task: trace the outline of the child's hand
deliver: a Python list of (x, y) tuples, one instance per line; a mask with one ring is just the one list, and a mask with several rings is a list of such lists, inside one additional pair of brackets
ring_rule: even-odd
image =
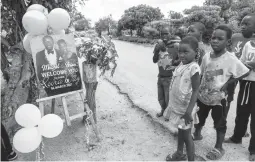
[(247, 61), (246, 64), (253, 69), (255, 69), (255, 61)]
[(191, 114), (192, 113), (187, 113), (187, 112), (180, 118), (185, 120), (185, 124), (187, 125), (191, 123), (193, 120)]

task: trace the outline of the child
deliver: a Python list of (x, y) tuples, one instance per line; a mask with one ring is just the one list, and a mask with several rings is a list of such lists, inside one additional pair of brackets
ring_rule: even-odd
[[(254, 100), (255, 92), (255, 43), (252, 37), (252, 40), (247, 42), (244, 47), (242, 53), (242, 55), (240, 59), (251, 71), (251, 73), (245, 78), (241, 81), (240, 82), (240, 90), (238, 95), (237, 106), (237, 115), (235, 121), (235, 127), (233, 136), (226, 140), (225, 142), (228, 143), (240, 143), (242, 142), (242, 138), (245, 134), (249, 120), (250, 115), (251, 117), (250, 129), (251, 131), (251, 136), (249, 148), (250, 155), (249, 160), (251, 161), (255, 161), (255, 104)], [(254, 14), (245, 17), (242, 21), (242, 33), (244, 33), (244, 36), (249, 35), (254, 37), (255, 31), (255, 14)]]
[(188, 35), (190, 36), (194, 36), (199, 42), (199, 47), (198, 64), (201, 65), (202, 59), (205, 53), (205, 47), (202, 41), (202, 37), (205, 31), (206, 30), (205, 25), (200, 22), (195, 22), (195, 23), (190, 26), (189, 25), (188, 31)]
[(178, 57), (178, 52), (179, 44), (181, 40), (182, 39), (178, 36), (173, 36), (167, 43), (167, 49), (168, 53), (172, 54), (172, 65), (174, 66), (178, 66), (180, 63), (180, 61)]
[(231, 39), (232, 33), (231, 29), (225, 25), (219, 25), (214, 31), (212, 35), (211, 44), (213, 51), (205, 55), (202, 61), (201, 68), (201, 84), (199, 89), (198, 100), (199, 112), (198, 110), (199, 123), (195, 125), (195, 131), (193, 135), (193, 140), (200, 140), (203, 138), (201, 134), (202, 127), (203, 127), (209, 114), (210, 110), (212, 110), (212, 117), (214, 121), (214, 126), (216, 130), (217, 136), (216, 144), (213, 150), (208, 153), (206, 157), (211, 160), (218, 160), (223, 156), (225, 152), (222, 145), (226, 131), (226, 115), (225, 111), (226, 107), (226, 89), (228, 85), (234, 82), (243, 78), (249, 74), (249, 69), (236, 57), (231, 53), (226, 50), (226, 48)]
[[(232, 53), (233, 51), (239, 60), (240, 56), (241, 58), (242, 50), (245, 44), (249, 39), (250, 38), (246, 38), (240, 33), (236, 33), (235, 35), (234, 33), (231, 39), (231, 45), (230, 50)], [(235, 90), (237, 83), (238, 82), (235, 82), (228, 86), (227, 90), (228, 92), (227, 103), (228, 101), (228, 107), (230, 107), (230, 105), (234, 98)]]
[(153, 62), (156, 63), (158, 63), (159, 72), (158, 77), (158, 81), (157, 85), (158, 89), (158, 100), (161, 107), (161, 112), (157, 114), (157, 117), (159, 117), (163, 116), (163, 114), (168, 104), (169, 98), (169, 87), (172, 76), (173, 67), (172, 66), (172, 56), (173, 54), (167, 52), (165, 48), (169, 38), (169, 34), (168, 29), (164, 29), (161, 34), (163, 38), (162, 39), (162, 40), (157, 43), (154, 50)]
[[(173, 161), (186, 160), (186, 156), (183, 153), (184, 145), (185, 143), (189, 161), (194, 161), (194, 144), (192, 139), (191, 132), (194, 111), (196, 106), (197, 95), (199, 87), (200, 79), (200, 70), (199, 66), (196, 62), (196, 58), (198, 47), (198, 42), (196, 38), (191, 36), (187, 36), (180, 42), (179, 49), (179, 57), (181, 61), (180, 65), (177, 67), (173, 73), (173, 78), (170, 87), (170, 91), (169, 104), (167, 109), (170, 113), (169, 123), (178, 130), (178, 147), (176, 152), (172, 156), (168, 155), (166, 159), (168, 161)], [(177, 126), (181, 124), (183, 126)]]

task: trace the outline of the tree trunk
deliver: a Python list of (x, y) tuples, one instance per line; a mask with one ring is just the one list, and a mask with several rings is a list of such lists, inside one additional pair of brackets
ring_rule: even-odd
[[(8, 70), (9, 77), (9, 81), (5, 90), (3, 98), (1, 105), (2, 109), (2, 120), (5, 125), (8, 129), (12, 137), (19, 126), (16, 122), (15, 118), (14, 117), (16, 111), (18, 107), (26, 103), (27, 103), (29, 94), (32, 93), (37, 92), (37, 90), (36, 86), (31, 86), (32, 80), (35, 80), (34, 69), (32, 62), (32, 58), (31, 54), (25, 53), (21, 46), (21, 49), (18, 49), (10, 53), (13, 57), (12, 64)], [(35, 102), (35, 98), (39, 96), (35, 94), (32, 94), (33, 98), (30, 98), (30, 101), (34, 100)]]
[(133, 32), (131, 28), (130, 31), (130, 35), (133, 36)]

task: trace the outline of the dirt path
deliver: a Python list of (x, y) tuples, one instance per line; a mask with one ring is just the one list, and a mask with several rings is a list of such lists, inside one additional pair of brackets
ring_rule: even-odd
[[(44, 142), (45, 161), (52, 161), (91, 160), (160, 160), (164, 160), (167, 153), (171, 150), (175, 150), (176, 143), (169, 143), (171, 137), (173, 142), (175, 141), (168, 131), (159, 125), (154, 123), (146, 113), (132, 106), (126, 99), (124, 95), (120, 95), (117, 89), (104, 80), (99, 85), (97, 95), (98, 118), (99, 120), (98, 126), (103, 139), (101, 143), (89, 152), (86, 145), (85, 128), (83, 124), (79, 119), (73, 122), (72, 123), (72, 127), (65, 126), (64, 130), (58, 137), (51, 139), (45, 139)], [(74, 113), (82, 110), (80, 101), (74, 100), (79, 96), (73, 96), (68, 99), (71, 113)], [(35, 161), (35, 152), (28, 154), (20, 154), (18, 160)], [(57, 114), (63, 117), (59, 107), (57, 109)], [(90, 140), (94, 140), (94, 136), (91, 132)]]

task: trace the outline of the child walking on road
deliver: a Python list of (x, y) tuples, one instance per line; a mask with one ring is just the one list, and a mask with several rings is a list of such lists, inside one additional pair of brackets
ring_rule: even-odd
[[(241, 143), (246, 131), (247, 131), (247, 127), (249, 120), (250, 115), (251, 117), (250, 127), (251, 133), (251, 137), (249, 147), (250, 156), (249, 159), (251, 161), (255, 161), (255, 102), (254, 98), (255, 94), (255, 42), (253, 38), (252, 40), (247, 42), (244, 47), (242, 53), (242, 55), (240, 59), (251, 71), (249, 75), (241, 81), (240, 82), (240, 89), (237, 102), (237, 115), (235, 121), (235, 127), (233, 136), (226, 140), (225, 142), (228, 143)], [(242, 31), (245, 35), (249, 34), (254, 37), (255, 31), (255, 14), (251, 15), (249, 15), (245, 17), (242, 21)]]
[(214, 126), (217, 134), (216, 139), (216, 143), (214, 147), (206, 156), (209, 160), (217, 160), (221, 158), (225, 153), (222, 144), (223, 143), (227, 127), (226, 125), (227, 121), (226, 120), (227, 116), (226, 111), (227, 106), (226, 105), (226, 94), (227, 86), (232, 83), (243, 78), (249, 74), (249, 69), (235, 56), (232, 53), (228, 52), (226, 48), (231, 39), (232, 33), (231, 29), (225, 25), (219, 25), (214, 31), (212, 35), (211, 44), (213, 51), (205, 55), (202, 61), (201, 68), (201, 84), (199, 90), (198, 96), (198, 100), (199, 112), (198, 110), (199, 123), (195, 125), (195, 131), (193, 135), (193, 140), (202, 140), (201, 130), (205, 123), (210, 111), (214, 122)]
[(198, 48), (198, 40), (194, 37), (188, 36), (183, 39), (180, 43), (179, 48), (179, 58), (181, 61), (180, 65), (177, 67), (173, 73), (173, 78), (170, 87), (170, 91), (169, 104), (166, 111), (170, 114), (169, 120), (169, 124), (173, 127), (175, 127), (176, 131), (178, 130), (178, 144), (177, 151), (172, 155), (168, 155), (166, 159), (168, 161), (180, 161), (186, 160), (186, 155), (183, 154), (184, 145), (185, 143), (189, 162), (190, 161), (194, 161), (194, 154), (195, 150), (194, 145), (191, 134), (192, 125), (195, 120), (194, 116), (196, 109), (196, 103), (199, 86), (200, 80), (200, 68), (196, 61), (197, 52)]

